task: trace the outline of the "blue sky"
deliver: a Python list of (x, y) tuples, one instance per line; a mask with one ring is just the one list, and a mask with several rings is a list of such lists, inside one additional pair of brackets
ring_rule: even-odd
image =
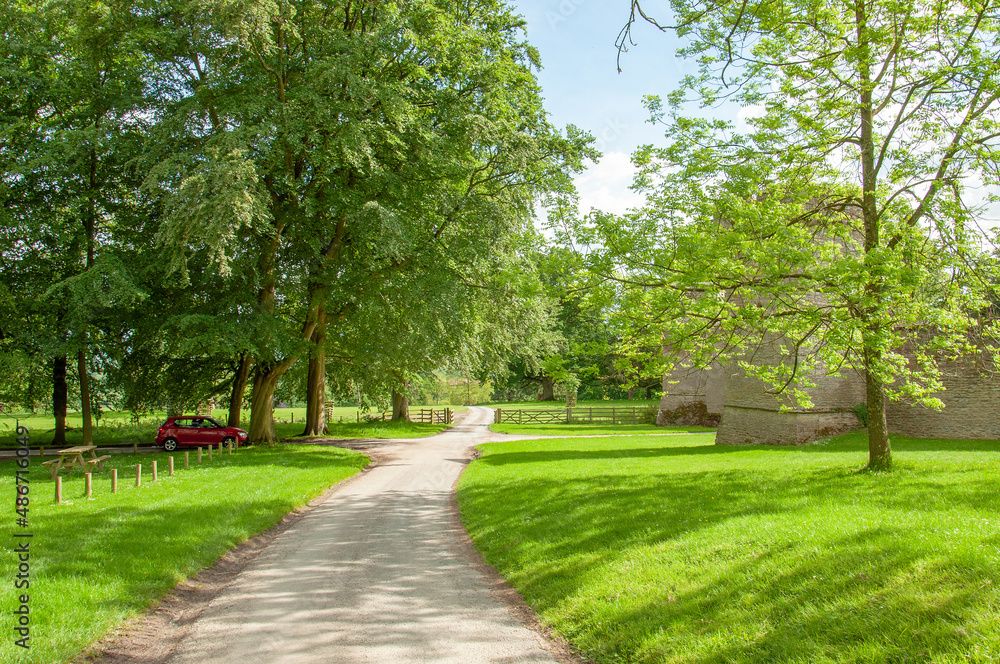
[[(639, 201), (636, 195), (628, 190), (633, 170), (628, 159), (637, 146), (649, 143), (661, 145), (665, 143), (662, 127), (648, 123), (648, 114), (641, 102), (645, 94), (666, 94), (676, 87), (690, 65), (673, 56), (679, 41), (670, 33), (663, 33), (645, 23), (637, 25), (634, 31), (636, 45), (621, 56), (622, 73), (618, 73), (615, 41), (628, 16), (629, 0), (514, 0), (510, 3), (526, 18), (528, 39), (540, 51), (543, 69), (538, 75), (553, 123), (558, 127), (574, 124), (592, 133), (605, 156), (601, 163), (577, 178), (583, 212), (593, 207), (619, 212)], [(664, 2), (649, 1), (643, 6), (655, 16), (665, 16)]]

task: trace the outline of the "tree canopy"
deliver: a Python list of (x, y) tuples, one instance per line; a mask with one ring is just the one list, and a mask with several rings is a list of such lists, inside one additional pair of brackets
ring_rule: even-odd
[[(660, 343), (704, 367), (717, 357), (738, 364), (780, 392), (807, 385), (810, 371), (857, 371), (867, 388), (870, 469), (889, 469), (892, 455), (885, 420), (885, 398), (908, 398), (935, 407), (933, 392), (939, 388), (937, 360), (967, 352), (970, 332), (989, 332), (979, 321), (992, 269), (989, 229), (979, 227), (986, 206), (997, 201), (1000, 83), (997, 5), (973, 0), (945, 3), (920, 0), (887, 3), (857, 0), (821, 4), (797, 1), (672, 0), (673, 19), (652, 16), (636, 0), (618, 45), (627, 48), (635, 21), (647, 21), (686, 40), (679, 53), (698, 67), (667, 99), (648, 98), (652, 119), (666, 126), (667, 146), (640, 148), (634, 158), (640, 169), (635, 185), (649, 196), (645, 207), (623, 216), (594, 214), (575, 231), (593, 249), (587, 256), (602, 286), (593, 296), (616, 298), (618, 317), (636, 354), (667, 370), (672, 360), (647, 353)], [(704, 117), (690, 102), (706, 107), (728, 102), (749, 110), (744, 132), (733, 123)], [(784, 362), (762, 364), (750, 361), (754, 349), (770, 342), (783, 348)]]

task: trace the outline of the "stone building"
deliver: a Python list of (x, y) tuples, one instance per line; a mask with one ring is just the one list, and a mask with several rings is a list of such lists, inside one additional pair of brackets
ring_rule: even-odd
[[(817, 385), (807, 390), (814, 405), (810, 408), (797, 407), (789, 398), (768, 393), (763, 382), (747, 375), (733, 363), (700, 371), (689, 368), (679, 369), (665, 379), (657, 424), (699, 424), (718, 427), (715, 443), (730, 445), (757, 444), (796, 445), (840, 434), (861, 427), (853, 408), (865, 402), (865, 387), (861, 377), (852, 373), (830, 376), (816, 371), (811, 378)], [(979, 355), (940, 363), (944, 391), (935, 395), (946, 405), (942, 412), (897, 402), (887, 402), (887, 421), (890, 434), (927, 438), (1000, 439), (1000, 383), (990, 370), (992, 366), (988, 352)], [(755, 361), (765, 362), (777, 360), (772, 347), (770, 356), (765, 350), (756, 354)]]

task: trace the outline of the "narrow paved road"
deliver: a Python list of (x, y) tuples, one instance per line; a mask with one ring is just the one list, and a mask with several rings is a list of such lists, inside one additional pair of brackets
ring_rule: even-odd
[(465, 450), (486, 438), (492, 410), (475, 407), (463, 423), (440, 435), (419, 441), (390, 442), (375, 448), (381, 464), (341, 487), (329, 499), (280, 536), (207, 607), (171, 659), (170, 664), (441, 663), (470, 664), (482, 663), (527, 664), (556, 662), (543, 637), (522, 625), (505, 607), (491, 596), (487, 578), (476, 568), (463, 548), (464, 534), (454, 515), (450, 492), (465, 463)]

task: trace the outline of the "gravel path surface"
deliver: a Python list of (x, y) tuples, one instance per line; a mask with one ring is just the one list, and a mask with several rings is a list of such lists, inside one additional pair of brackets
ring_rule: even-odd
[(182, 642), (165, 661), (171, 664), (440, 663), (473, 664), (483, 662), (515, 664), (569, 662), (564, 650), (524, 624), (496, 592), (498, 582), (480, 565), (456, 516), (452, 489), (468, 458), (469, 447), (488, 440), (492, 410), (473, 407), (463, 421), (443, 434), (422, 440), (370, 442), (365, 450), (378, 459), (378, 466), (339, 487), (327, 500), (279, 536), (210, 603), (189, 628)]

